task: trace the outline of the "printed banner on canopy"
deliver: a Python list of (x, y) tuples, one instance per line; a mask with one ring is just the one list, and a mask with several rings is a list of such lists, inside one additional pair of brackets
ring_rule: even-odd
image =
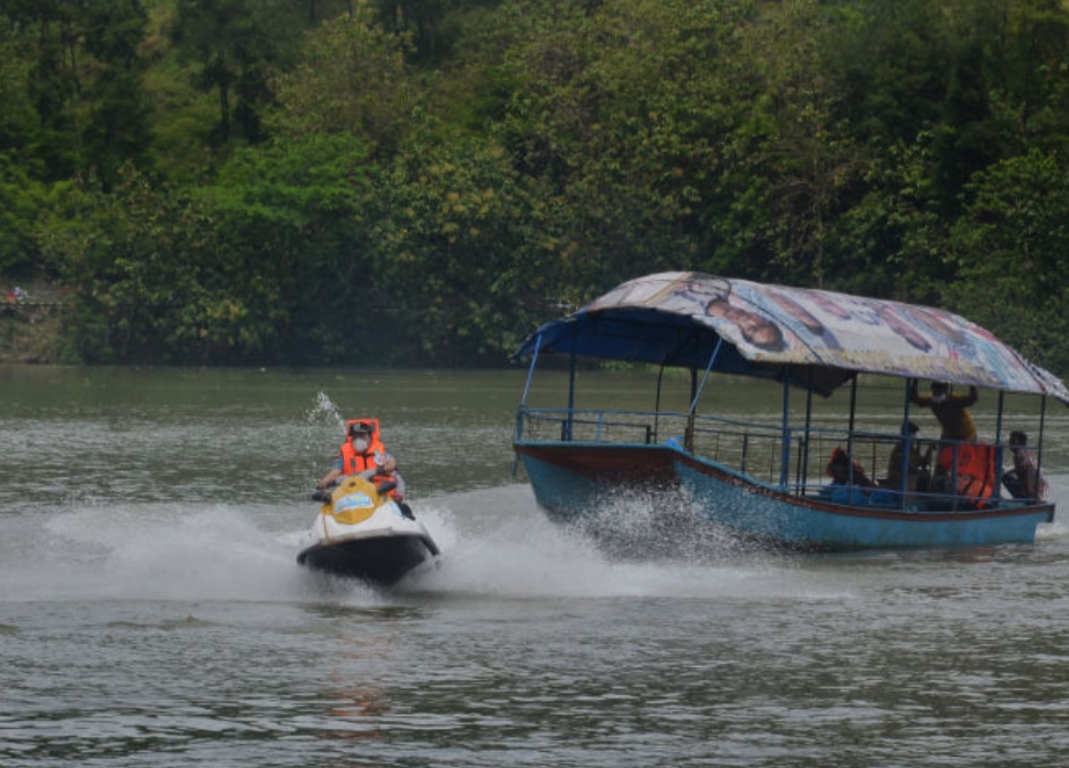
[(623, 284), (574, 313), (569, 319), (580, 320), (583, 315), (619, 314), (624, 322), (627, 310), (647, 310), (685, 317), (712, 329), (746, 359), (754, 362), (811, 365), (978, 385), (1003, 390), (1047, 394), (1069, 402), (1069, 393), (1058, 378), (1023, 358), (988, 331), (958, 315), (940, 309), (821, 290), (772, 285), (693, 272), (669, 272), (642, 277)]

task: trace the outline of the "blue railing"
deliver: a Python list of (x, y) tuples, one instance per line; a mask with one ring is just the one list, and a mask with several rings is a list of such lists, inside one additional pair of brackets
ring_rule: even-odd
[(574, 442), (641, 445), (655, 445), (673, 442), (689, 451), (710, 459), (764, 482), (779, 484), (782, 461), (783, 430), (779, 423), (765, 423), (710, 416), (692, 416), (685, 413), (594, 409), (545, 409), (522, 407), (517, 412), (516, 439), (528, 442)]
[[(911, 439), (909, 444), (931, 454), (931, 463), (926, 473), (906, 473), (907, 483), (888, 483), (888, 477), (902, 477), (903, 462), (892, 458), (895, 447), (903, 443), (902, 435), (822, 426), (784, 428), (780, 418), (759, 421), (672, 412), (634, 411), (599, 409), (545, 409), (522, 406), (517, 412), (516, 439), (523, 442), (575, 442), (605, 444), (652, 445), (672, 444), (766, 486), (798, 495), (829, 496), (829, 485), (866, 489), (882, 480), (882, 488), (874, 503), (898, 506), (921, 504), (955, 509), (961, 506), (975, 506), (975, 496), (958, 496), (958, 458), (962, 452), (979, 448), (976, 444), (917, 440)], [(991, 451), (990, 468), (992, 485), (983, 492), (994, 496), (986, 504), (998, 500), (1002, 446), (982, 446)], [(836, 484), (828, 474), (829, 460), (837, 447), (854, 460), (846, 465), (846, 477)], [(935, 471), (939, 449), (946, 451), (948, 471)]]

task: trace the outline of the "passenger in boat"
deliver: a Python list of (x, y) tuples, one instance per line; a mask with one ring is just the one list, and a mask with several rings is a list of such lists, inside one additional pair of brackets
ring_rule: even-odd
[[(917, 379), (910, 385), (910, 401), (916, 405), (922, 405), (931, 410), (941, 427), (940, 440), (943, 441), (932, 477), (932, 490), (940, 493), (952, 491), (951, 474), (954, 469), (955, 455), (958, 451), (958, 462), (962, 460), (960, 443), (976, 443), (976, 424), (968, 410), (979, 398), (979, 392), (975, 386), (970, 386), (968, 395), (956, 395), (950, 391), (950, 385), (945, 382), (933, 381), (931, 385), (931, 395), (921, 395), (917, 393)], [(959, 476), (959, 486), (965, 478)]]
[(826, 474), (832, 478), (833, 483), (841, 485), (853, 485), (866, 488), (873, 488), (877, 485), (866, 473), (860, 464), (852, 460), (848, 452), (839, 446), (833, 450), (825, 470)]
[(977, 438), (976, 426), (968, 408), (977, 402), (979, 395), (977, 387), (971, 384), (968, 395), (952, 394), (947, 382), (933, 381), (930, 386), (931, 395), (919, 395), (917, 379), (911, 383), (910, 399), (913, 404), (930, 408), (941, 425), (940, 440), (949, 441), (976, 442)]
[[(922, 452), (920, 442), (915, 436), (920, 430), (914, 422), (909, 421), (906, 428), (910, 436), (910, 441), (906, 488), (907, 492), (923, 492), (927, 490), (931, 457), (933, 446), (929, 443), (926, 450)], [(888, 465), (886, 481), (880, 480), (881, 486), (894, 490), (900, 490), (902, 486), (901, 477), (903, 453), (906, 440), (897, 443), (892, 450)]]
[(979, 396), (977, 387), (971, 384), (968, 395), (957, 395), (952, 393), (948, 384), (936, 381), (931, 384), (931, 397), (917, 396), (915, 380), (911, 390), (911, 402), (929, 406), (941, 424), (941, 443), (932, 477), (931, 488), (934, 492), (952, 494), (971, 508), (981, 509), (991, 497), (997, 495), (999, 470), (995, 463), (995, 446), (978, 442), (975, 423), (967, 408), (977, 402)]
[(340, 477), (363, 472), (370, 469), (375, 469), (376, 473), (372, 478), (373, 483), (378, 484), (388, 481), (396, 483), (396, 488), (389, 493), (399, 503), (404, 499), (405, 487), (403, 479), (397, 469), (397, 462), (382, 443), (378, 435), (377, 424), (374, 420), (357, 420), (348, 422), (346, 442), (341, 445), (335, 459), (331, 470), (316, 484), (321, 489), (328, 487)]
[(1027, 434), (1022, 431), (1016, 430), (1011, 432), (1009, 439), (1009, 446), (1013, 456), (1013, 469), (1004, 473), (1001, 480), (1013, 498), (1024, 499), (1041, 499), (1046, 498), (1048, 488), (1046, 480), (1040, 475), (1035, 458), (1027, 448)]

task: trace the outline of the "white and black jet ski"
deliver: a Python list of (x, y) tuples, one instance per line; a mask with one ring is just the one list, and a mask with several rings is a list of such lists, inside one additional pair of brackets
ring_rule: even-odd
[(439, 554), (439, 549), (426, 529), (412, 514), (408, 507), (391, 498), (392, 482), (382, 483), (376, 488), (366, 474), (345, 476), (335, 488), (314, 492), (313, 499), (324, 502), (311, 527), (301, 538), (296, 561), (314, 570), (340, 576), (354, 577), (378, 585), (386, 586), (394, 584), (416, 567)]

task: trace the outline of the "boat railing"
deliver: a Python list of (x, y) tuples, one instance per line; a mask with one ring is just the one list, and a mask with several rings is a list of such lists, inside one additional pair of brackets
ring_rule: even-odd
[(679, 412), (590, 409), (543, 409), (523, 407), (517, 413), (517, 439), (532, 442), (573, 442), (652, 445), (673, 445), (717, 462), (741, 473), (768, 483), (777, 483), (781, 474), (783, 435), (782, 425), (778, 423), (737, 420), (725, 417), (697, 416)]
[(519, 411), (517, 417), (517, 438), (538, 442), (547, 441), (641, 444), (652, 445), (660, 442), (659, 434), (671, 434), (674, 424), (685, 424), (686, 415), (669, 413), (597, 409), (540, 409), (523, 407)]
[[(984, 442), (921, 439), (882, 431), (851, 430), (836, 426), (783, 427), (772, 423), (738, 423), (716, 417), (696, 416), (691, 445), (694, 454), (706, 457), (767, 485), (796, 494), (878, 506), (955, 510), (1028, 503), (1036, 500), (1000, 500), (1003, 446)], [(834, 466), (837, 456), (842, 466)]]
[[(784, 427), (781, 419), (770, 417), (766, 420), (736, 420), (728, 417), (679, 413), (594, 409), (542, 409), (523, 407), (517, 413), (517, 439), (532, 442), (578, 442), (615, 444), (670, 445), (711, 461), (758, 483), (800, 496), (826, 497), (839, 494), (839, 487), (852, 488), (847, 497), (854, 504), (856, 495), (868, 494), (874, 504), (893, 506), (936, 506), (951, 509), (998, 503), (1002, 456), (1002, 446), (909, 438), (910, 447), (929, 459), (924, 467), (913, 467), (894, 453), (898, 445), (905, 454), (905, 438), (902, 434), (819, 425)], [(988, 474), (979, 484), (965, 483), (958, 470), (970, 462), (982, 463)], [(834, 478), (832, 463), (839, 452), (847, 457), (844, 475)], [(937, 461), (946, 466), (937, 470)]]

